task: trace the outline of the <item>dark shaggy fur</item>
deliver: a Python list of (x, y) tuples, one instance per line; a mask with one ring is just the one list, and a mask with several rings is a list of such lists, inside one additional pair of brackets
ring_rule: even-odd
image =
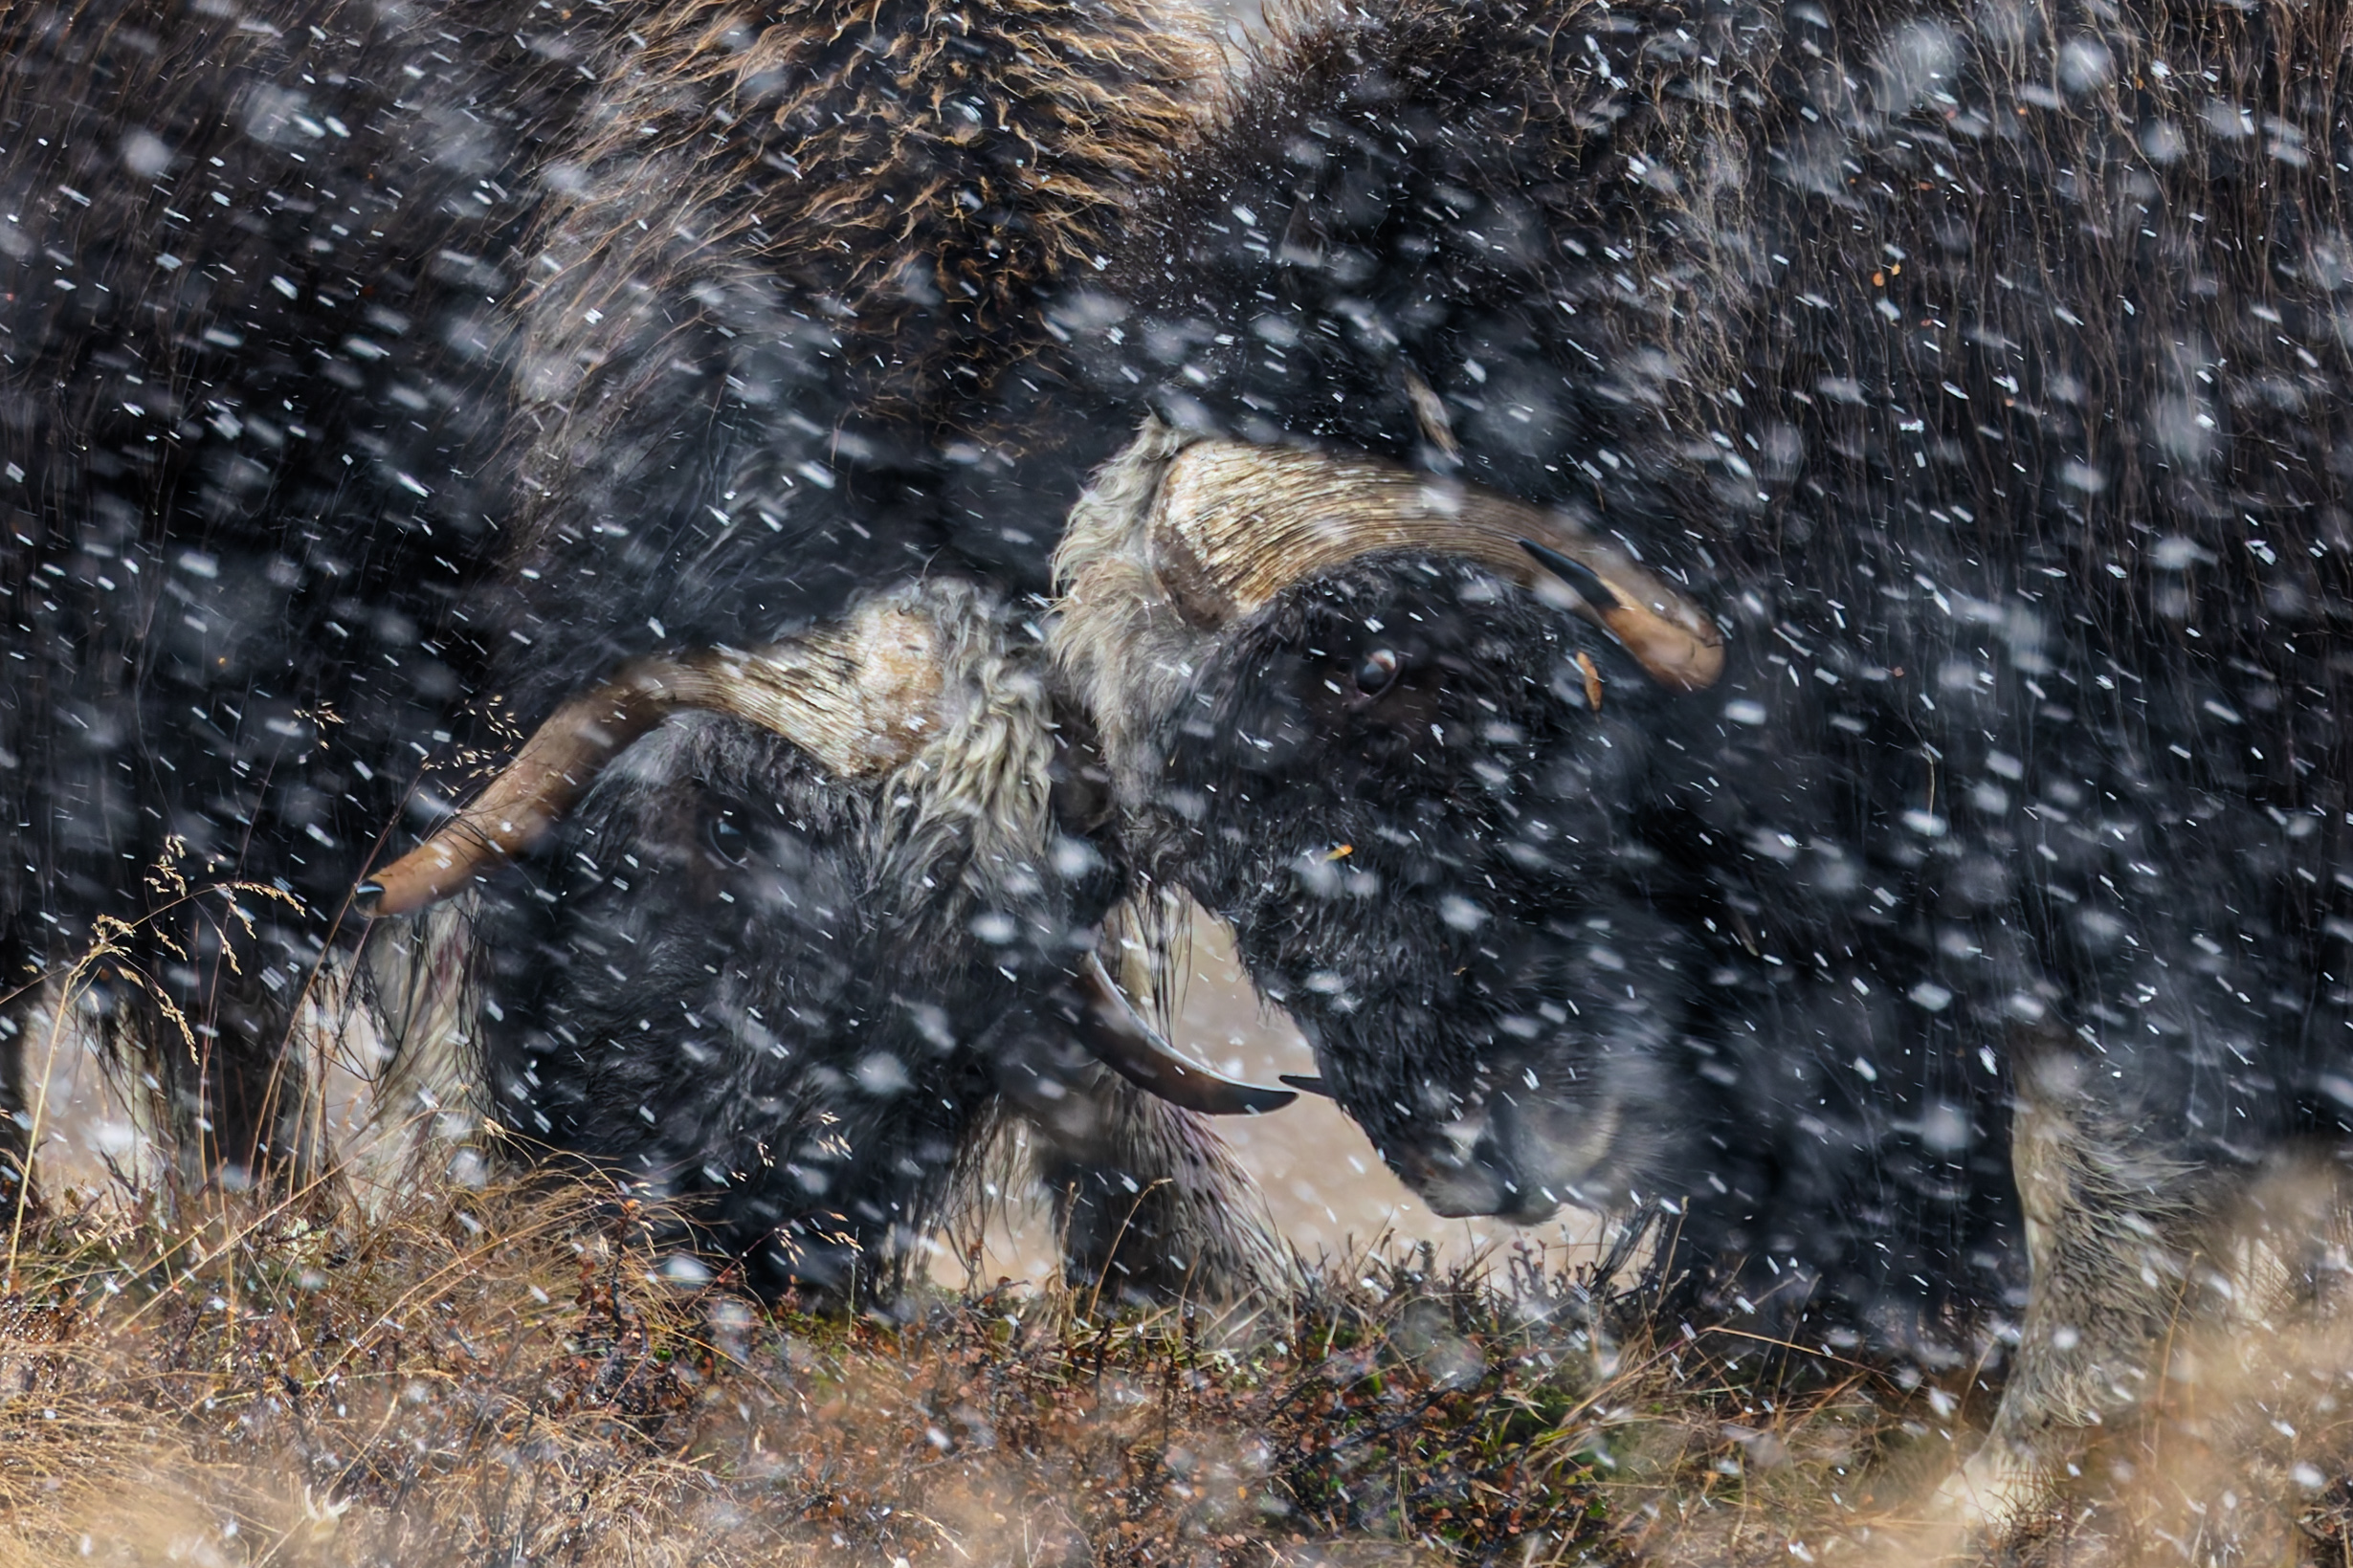
[[(113, 1021), (142, 1046), (195, 1170), (269, 1155), (298, 1088), (278, 1051), (354, 878), (397, 815), (426, 749), (482, 668), (477, 632), (463, 612), (510, 509), (493, 473), (503, 426), (499, 298), (521, 276), (509, 256), (531, 210), (525, 166), (578, 89), (601, 12), (567, 23), (529, 2), (378, 8), (298, 0), (232, 12), (130, 2), (14, 8), (0, 32), (0, 447), (5, 447), (0, 780), (9, 816), (0, 896), (0, 1028), (17, 1036), (40, 993), (117, 920), (137, 926), (93, 979)], [(234, 878), (291, 894), (206, 893)]]
[[(833, 609), (855, 585), (927, 569), (975, 570), (1020, 591), (1044, 588), (1046, 556), (1081, 475), (1121, 438), (1062, 387), (1046, 303), (1101, 259), (1126, 205), (1188, 121), (1208, 62), (1179, 11), (1089, 0), (1023, 0), (983, 7), (797, 0), (754, 12), (698, 3), (668, 11), (588, 114), (597, 131), (565, 156), (568, 196), (551, 212), (540, 286), (524, 306), (526, 550), (524, 691), (560, 694), (600, 661), (678, 641), (748, 643)], [(1018, 420), (1017, 443), (993, 435)]]
[[(1665, 1199), (1676, 1209), (1675, 1269), (1719, 1309), (1945, 1354), (1990, 1307), (2025, 1336), (2003, 1434), (2017, 1441), (2132, 1398), (2219, 1195), (2302, 1139), (2340, 1149), (2348, 1128), (2348, 670), (2347, 138), (2345, 8), (1549, 7), (1406, 3), (1292, 27), (1168, 192), (1161, 227), (1109, 275), (1135, 309), (1102, 372), (1158, 377), (1157, 407), (1190, 429), (1371, 450), (1552, 504), (1630, 544), (1721, 619), (1733, 657), (1715, 690), (1673, 697), (1588, 627), (1444, 561), (1377, 561), (1306, 584), (1216, 638), (1087, 593), (1110, 528), (1070, 543), (1069, 667), (1108, 717), (1143, 708), (1125, 761), (1152, 866), (1233, 922), (1253, 975), (1308, 1028), (1327, 1080), (1406, 1176), (1504, 1212)], [(2016, 1116), (2022, 1143), (2065, 1153), (2018, 1164), (2038, 1230), (2031, 1304), (2006, 1139)], [(1363, 692), (1351, 675), (1376, 648), (1404, 661), (1395, 684)], [(1198, 674), (1163, 697), (1141, 672), (1183, 659)], [(1414, 414), (1413, 383), (1434, 389), (1451, 431)], [(1592, 713), (1573, 652), (1598, 662), (1604, 700)]]

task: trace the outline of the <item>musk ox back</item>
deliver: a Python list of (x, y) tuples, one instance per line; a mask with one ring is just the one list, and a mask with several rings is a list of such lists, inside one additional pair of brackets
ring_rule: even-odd
[(1107, 275), (1102, 374), (1155, 379), (1158, 419), (1102, 476), (1064, 538), (1060, 667), (1101, 723), (1140, 865), (1229, 920), (1255, 982), (1307, 1030), (1326, 1087), (1434, 1207), (1535, 1218), (1562, 1204), (1672, 1209), (1676, 1270), (1713, 1309), (1808, 1339), (1857, 1335), (1934, 1358), (1990, 1328), (2018, 1346), (1995, 1436), (1968, 1479), (1998, 1513), (2069, 1428), (2136, 1398), (2210, 1219), (2250, 1176), (2301, 1142), (2341, 1149), (2347, 1126), (2347, 551), (2345, 94), (2343, 10), (1405, 5), (1296, 25), (1166, 195), (1160, 228)]

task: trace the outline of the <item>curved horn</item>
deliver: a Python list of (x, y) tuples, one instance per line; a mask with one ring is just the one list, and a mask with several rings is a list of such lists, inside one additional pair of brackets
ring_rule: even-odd
[(612, 680), (563, 704), (477, 798), (415, 849), (354, 891), (354, 904), (365, 916), (412, 913), (455, 893), (481, 872), (532, 847), (584, 793), (604, 766), (676, 712), (707, 711), (729, 715), (784, 736), (840, 777), (883, 774), (906, 762), (935, 728), (942, 680), (937, 633), (929, 621), (900, 609), (875, 607), (837, 628), (746, 653), (716, 649), (635, 661)]
[(1130, 1082), (1184, 1109), (1210, 1115), (1259, 1114), (1282, 1108), (1298, 1097), (1291, 1090), (1267, 1088), (1230, 1078), (1181, 1055), (1140, 1015), (1093, 952), (1082, 962), (1078, 975), (1082, 1000), (1080, 1034), (1090, 1051)]
[[(1186, 616), (1212, 628), (1257, 608), (1289, 585), (1377, 551), (1416, 550), (1465, 557), (1540, 591), (1565, 576), (1571, 606), (1606, 629), (1659, 683), (1687, 692), (1704, 689), (1720, 677), (1725, 660), (1721, 634), (1700, 608), (1618, 548), (1585, 533), (1566, 519), (1490, 491), (1360, 457), (1345, 458), (1292, 449), (1210, 440), (1190, 444), (1166, 462), (1155, 502), (1151, 535), (1154, 569)], [(1541, 573), (1531, 552), (1547, 564), (1565, 561), (1575, 575)]]

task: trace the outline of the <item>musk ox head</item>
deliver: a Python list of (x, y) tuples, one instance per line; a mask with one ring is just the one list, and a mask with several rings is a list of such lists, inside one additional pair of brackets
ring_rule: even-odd
[[(837, 622), (752, 650), (689, 650), (640, 660), (561, 706), (474, 804), (362, 891), (376, 914), (401, 914), (475, 885), (492, 1114), (526, 1144), (583, 1156), (636, 1187), (677, 1199), (732, 1250), (765, 1236), (747, 1260), (756, 1281), (836, 1289), (899, 1252), (935, 1209), (994, 1090), (970, 1033), (1013, 1027), (1032, 1000), (1017, 979), (1054, 964), (1091, 895), (1084, 877), (1058, 876), (1046, 849), (1050, 733), (1041, 685), (1019, 669), (994, 599), (966, 585), (938, 582), (867, 599)], [(488, 875), (527, 849), (522, 871)], [(992, 962), (953, 961), (977, 944)]]
[[(711, 1240), (748, 1257), (756, 1283), (840, 1291), (905, 1257), (977, 1154), (1000, 1102), (1040, 1115), (1090, 1079), (1087, 1053), (1183, 1110), (1274, 1110), (1294, 1095), (1224, 1079), (1172, 1051), (1124, 1002), (1093, 949), (1119, 881), (1110, 861), (1081, 841), (1088, 792), (1065, 754), (1036, 653), (997, 597), (972, 585), (942, 578), (866, 599), (838, 620), (749, 651), (704, 647), (639, 660), (561, 706), (474, 803), (360, 891), (370, 914), (398, 916), (483, 882), (477, 905), (494, 1114), (526, 1143), (586, 1159), (637, 1187), (681, 1201)], [(1160, 1131), (1162, 1154), (1196, 1152), (1176, 1124), (1111, 1113), (1130, 1143)], [(1108, 1132), (1056, 1124), (1062, 1142), (1105, 1141)]]
[(1539, 1219), (1566, 1203), (1613, 1207), (1640, 1190), (1663, 1155), (1659, 1053), (1676, 1008), (1657, 989), (1679, 937), (1657, 904), (1662, 869), (1632, 825), (1653, 743), (1645, 715), (1717, 678), (1724, 654), (1716, 627), (1668, 583), (1567, 516), (1372, 460), (1198, 439), (1154, 424), (1103, 475), (1075, 514), (1059, 558), (1066, 593), (1055, 640), (1060, 671), (1103, 727), (1106, 761), (1129, 815), (1130, 851), (1144, 873), (1180, 885), (1232, 926), (1257, 985), (1290, 1011), (1315, 1047), (1325, 1089), (1370, 1135), (1390, 1164), (1441, 1213)]

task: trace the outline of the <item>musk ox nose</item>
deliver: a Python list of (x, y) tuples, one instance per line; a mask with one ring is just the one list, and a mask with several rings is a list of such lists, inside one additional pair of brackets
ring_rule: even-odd
[(1447, 1218), (1497, 1217), (1527, 1225), (1546, 1219), (1561, 1206), (1561, 1198), (1526, 1178), (1489, 1109), (1482, 1108), (1428, 1129), (1401, 1146), (1392, 1162), (1400, 1175), (1437, 1215)]

